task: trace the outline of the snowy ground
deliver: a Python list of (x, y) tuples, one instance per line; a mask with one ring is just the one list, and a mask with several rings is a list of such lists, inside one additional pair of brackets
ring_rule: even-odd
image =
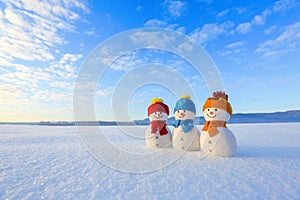
[[(0, 199), (300, 199), (300, 123), (283, 123), (281, 124), (233, 124), (228, 127), (235, 133), (238, 143), (237, 156), (230, 158), (223, 158), (209, 157), (201, 159), (198, 152), (187, 152), (173, 163), (158, 171), (138, 174), (121, 172), (110, 168), (96, 160), (82, 144), (75, 127), (67, 127), (0, 125)], [(146, 148), (143, 140), (139, 140), (135, 143), (120, 134), (120, 130), (116, 127), (104, 127), (110, 134), (110, 140), (128, 151), (152, 152)], [(179, 153), (173, 149), (167, 149), (168, 153), (173, 154)], [(134, 127), (128, 127), (129, 130), (141, 132), (141, 129), (134, 129)]]

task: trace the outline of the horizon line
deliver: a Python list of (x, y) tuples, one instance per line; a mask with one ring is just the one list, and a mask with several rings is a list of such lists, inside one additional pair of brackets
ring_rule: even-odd
[[(128, 123), (136, 121), (148, 119), (148, 116), (147, 118), (141, 119), (134, 119), (130, 121), (114, 121), (97, 119), (95, 120), (85, 120), (75, 121), (74, 119), (66, 120), (48, 120), (30, 121), (0, 121), (0, 124), (9, 123), (67, 123), (84, 122), (101, 122), (114, 123), (112, 122), (121, 123)], [(245, 113), (239, 112), (237, 113), (233, 113), (233, 115), (242, 114), (264, 114), (281, 113), (295, 111), (299, 111), (300, 113), (300, 109), (296, 109), (296, 110), (275, 111), (271, 112), (253, 112), (249, 113), (249, 112)], [(198, 117), (204, 117), (202, 116), (195, 116), (195, 118)], [(168, 117), (169, 120), (171, 118), (175, 116), (173, 116), (172, 117)]]

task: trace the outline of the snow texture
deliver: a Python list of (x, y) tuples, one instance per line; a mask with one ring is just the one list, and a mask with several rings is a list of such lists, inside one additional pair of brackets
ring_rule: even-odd
[(160, 136), (159, 131), (157, 131), (154, 135), (151, 130), (151, 126), (150, 126), (146, 129), (145, 138), (145, 139), (147, 147), (152, 148), (166, 148), (171, 146), (172, 144), (172, 136), (170, 131), (167, 127), (168, 133), (168, 134)]
[[(0, 125), (0, 199), (300, 199), (300, 123), (280, 123), (276, 124), (232, 124), (227, 126), (234, 132), (238, 144), (236, 157), (209, 157), (201, 158), (199, 152), (185, 152), (178, 160), (164, 168), (155, 172), (138, 174), (121, 172), (110, 168), (99, 162), (87, 150), (80, 140), (75, 127), (32, 126), (28, 125)], [(146, 147), (145, 140), (140, 139), (134, 142), (126, 135), (122, 134), (118, 127), (104, 127), (110, 134), (110, 140), (127, 151), (149, 152), (154, 151)], [(134, 127), (127, 127), (133, 131), (142, 132), (137, 134), (144, 135), (147, 126), (143, 126), (143, 131)], [(172, 154), (179, 151), (170, 148), (165, 150)]]
[(231, 131), (230, 129), (221, 127), (216, 127), (219, 133), (212, 137), (210, 137), (208, 131), (202, 131), (200, 141), (201, 146), (201, 150), (204, 154), (208, 154), (214, 156), (232, 156), (235, 154), (237, 145), (235, 136), (234, 135)]

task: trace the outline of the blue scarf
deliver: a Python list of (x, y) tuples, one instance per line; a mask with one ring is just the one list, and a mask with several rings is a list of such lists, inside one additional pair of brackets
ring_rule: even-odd
[(186, 119), (188, 120), (175, 120), (175, 122), (174, 127), (177, 128), (181, 125), (184, 132), (186, 133), (192, 130), (194, 126), (194, 120), (190, 119)]

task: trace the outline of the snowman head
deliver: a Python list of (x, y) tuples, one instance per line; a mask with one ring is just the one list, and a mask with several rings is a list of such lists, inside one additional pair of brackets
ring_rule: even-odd
[(192, 112), (188, 110), (178, 110), (173, 114), (175, 115), (175, 119), (178, 120), (193, 119), (195, 118), (195, 114)]
[(230, 118), (230, 114), (226, 111), (222, 109), (214, 107), (210, 107), (212, 108), (206, 108), (204, 111), (204, 117), (206, 121), (217, 121), (215, 120), (222, 121), (228, 121)]
[(164, 112), (158, 111), (159, 112), (154, 112), (149, 115), (149, 119), (150, 121), (161, 120), (167, 120), (168, 116), (168, 114)]
[(223, 92), (219, 91), (221, 92), (215, 92), (213, 95), (213, 97), (208, 98), (203, 106), (204, 117), (206, 121), (217, 121), (215, 120), (222, 121), (228, 121), (230, 118), (232, 114), (232, 108), (229, 102), (228, 101), (228, 95)]
[(150, 121), (159, 120), (167, 120), (169, 113), (169, 109), (167, 105), (163, 103), (163, 100), (159, 98), (153, 98), (151, 102), (151, 104), (148, 108), (148, 116)]
[(194, 119), (195, 117), (196, 110), (194, 102), (191, 100), (190, 96), (186, 95), (182, 95), (178, 101), (176, 102), (174, 110), (175, 119), (177, 120)]

